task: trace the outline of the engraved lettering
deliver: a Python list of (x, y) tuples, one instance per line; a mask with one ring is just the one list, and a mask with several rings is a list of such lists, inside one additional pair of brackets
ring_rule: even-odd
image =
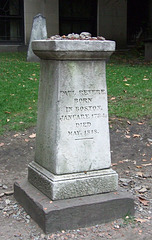
[(68, 131), (69, 136), (78, 136), (82, 135), (81, 131), (80, 130), (78, 131)]
[(88, 103), (92, 102), (92, 98), (75, 98), (74, 101), (74, 103), (80, 103), (81, 104)]
[(76, 127), (90, 127), (91, 126), (91, 122), (84, 122), (80, 123), (76, 123)]
[(75, 107), (76, 111), (101, 111), (102, 110), (102, 106), (83, 106), (79, 107)]
[(80, 114), (78, 115), (62, 115), (60, 118), (61, 121), (68, 120), (76, 120), (85, 119), (89, 119), (90, 117), (90, 115), (88, 114)]
[(83, 95), (87, 95), (91, 94), (95, 95), (96, 94), (101, 94), (105, 92), (105, 90), (103, 89), (99, 90), (79, 90), (79, 94), (83, 96)]
[(98, 129), (93, 129), (95, 130), (88, 130), (84, 131), (84, 135), (86, 136), (92, 134), (90, 135), (94, 134), (96, 134), (100, 133), (96, 130)]
[(72, 112), (73, 108), (71, 107), (66, 107), (66, 112)]
[(101, 114), (100, 113), (96, 113), (91, 115), (93, 119), (94, 118), (100, 118), (101, 116)]
[[(60, 91), (61, 97), (61, 111), (62, 115), (60, 117), (60, 121), (64, 122), (65, 121), (70, 121), (69, 126), (70, 130), (66, 130), (69, 137), (74, 137), (75, 140), (84, 139), (94, 139), (95, 135), (99, 134), (99, 130), (93, 127), (98, 126), (98, 119), (105, 116), (102, 105), (96, 105), (99, 100), (97, 95), (106, 94), (106, 93), (105, 89), (96, 89), (92, 90), (88, 89), (83, 89), (85, 90), (69, 91)], [(70, 105), (64, 105), (69, 102)], [(66, 100), (64, 103), (64, 99)], [(62, 99), (63, 96), (63, 101)], [(62, 106), (63, 103), (63, 108)]]
[(70, 96), (68, 97), (74, 96), (74, 91), (60, 91), (61, 96)]

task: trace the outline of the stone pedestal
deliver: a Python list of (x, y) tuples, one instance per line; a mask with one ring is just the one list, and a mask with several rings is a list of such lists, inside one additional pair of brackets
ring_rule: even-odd
[(33, 51), (41, 60), (41, 73), (39, 91), (38, 114), (35, 160), (29, 164), (28, 171), (28, 181), (18, 182), (14, 184), (14, 196), (25, 209), (28, 213), (40, 226), (47, 233), (68, 229), (84, 227), (109, 221), (134, 213), (134, 202), (132, 197), (125, 192), (122, 194), (121, 190), (117, 191), (118, 183), (118, 176), (116, 172), (111, 169), (111, 162), (109, 136), (107, 99), (106, 77), (105, 68), (107, 59), (115, 49), (115, 42), (111, 41), (81, 40), (40, 40), (33, 42)]
[(111, 41), (66, 40), (46, 41), (33, 41), (33, 52), (41, 58), (41, 75), (39, 91), (38, 114), (35, 161), (30, 164), (28, 175), (29, 182), (53, 200), (63, 199), (114, 191), (117, 190), (117, 173), (110, 169), (111, 163), (110, 152), (108, 119), (107, 98), (105, 67), (106, 59), (111, 55), (115, 48), (115, 42)]

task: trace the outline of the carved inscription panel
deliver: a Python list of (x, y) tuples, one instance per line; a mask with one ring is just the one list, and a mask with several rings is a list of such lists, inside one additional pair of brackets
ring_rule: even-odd
[(106, 93), (104, 89), (100, 89), (88, 90), (89, 89), (82, 90), (80, 89), (76, 91), (64, 90), (60, 91), (60, 123), (65, 129), (64, 133), (66, 136), (64, 137), (69, 137), (69, 139), (73, 139), (77, 141), (80, 140), (92, 140), (94, 139), (96, 135), (100, 134), (101, 122), (101, 118), (103, 118), (107, 117), (107, 106)]

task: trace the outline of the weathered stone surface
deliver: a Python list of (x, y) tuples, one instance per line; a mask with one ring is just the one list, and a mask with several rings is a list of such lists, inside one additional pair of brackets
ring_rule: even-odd
[(40, 192), (35, 188), (27, 181), (22, 181), (15, 184), (14, 188), (15, 192), (15, 197), (21, 204), (27, 212), (39, 225), (45, 233), (49, 233), (59, 231), (94, 225), (104, 223), (119, 218), (124, 217), (128, 214), (133, 215), (134, 213), (134, 201), (131, 195), (126, 191), (119, 189), (117, 193), (109, 193), (83, 197), (76, 198), (65, 200), (52, 201)]
[(28, 172), (28, 178), (29, 182), (37, 188), (52, 200), (65, 199), (71, 198), (96, 194), (108, 192), (115, 191), (117, 190), (118, 182), (118, 176), (116, 172), (111, 169), (94, 171), (86, 172), (71, 174), (59, 175), (55, 175), (51, 173), (34, 162), (33, 162), (29, 165)]
[(116, 42), (107, 40), (103, 41), (97, 40), (89, 41), (91, 40), (70, 40), (72, 41), (66, 40), (38, 40), (32, 42), (32, 48), (34, 53), (42, 59), (46, 59), (50, 60), (54, 59), (55, 60), (77, 60), (86, 61), (90, 60), (92, 61), (99, 60), (106, 60), (112, 54), (115, 49), (115, 43)]
[[(32, 42), (34, 52), (41, 58), (41, 76), (39, 90), (38, 117), (36, 145), (35, 162), (39, 165), (30, 164), (29, 169), (29, 181), (35, 186), (52, 199), (62, 199), (113, 191), (117, 190), (117, 184), (118, 178), (116, 173), (110, 170), (111, 162), (109, 136), (107, 99), (105, 68), (106, 59), (111, 55), (115, 48), (115, 42), (111, 41), (87, 40), (41, 40)], [(56, 175), (66, 175), (66, 180), (60, 179)], [(44, 168), (50, 172), (44, 172)], [(75, 173), (74, 179), (71, 175)], [(50, 173), (53, 177), (49, 178)], [(87, 176), (83, 173), (87, 173)]]
[(30, 40), (27, 54), (27, 61), (32, 62), (38, 62), (40, 61), (39, 57), (38, 57), (34, 54), (32, 49), (32, 45), (31, 45), (33, 40), (35, 40), (46, 39), (47, 37), (46, 20), (41, 14), (39, 14), (35, 16), (33, 20), (33, 24), (32, 27)]
[[(56, 61), (41, 61), (41, 75), (39, 92), (38, 119), (35, 161), (46, 169), (55, 174), (62, 174), (102, 169), (109, 168), (111, 164), (110, 151), (108, 117), (106, 80), (105, 77), (105, 62), (102, 58), (107, 54), (111, 54), (114, 49), (115, 43), (110, 41), (81, 41), (78, 45), (76, 41), (66, 41), (37, 41), (33, 42), (34, 51), (40, 55), (43, 53), (50, 59), (55, 55), (63, 55)], [(96, 56), (89, 59), (84, 57), (83, 60), (70, 61), (69, 56), (65, 56), (71, 51), (72, 60), (78, 54), (92, 54), (92, 50), (98, 53), (102, 61), (96, 61)], [(61, 61), (64, 55), (64, 61)]]

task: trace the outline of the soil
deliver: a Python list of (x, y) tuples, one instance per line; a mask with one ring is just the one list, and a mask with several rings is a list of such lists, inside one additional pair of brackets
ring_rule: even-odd
[(8, 132), (4, 135), (0, 137), (0, 219), (0, 240), (17, 240), (21, 239), (26, 240), (31, 239), (35, 240), (40, 239), (84, 239), (88, 240), (97, 239), (102, 239), (131, 240), (138, 239), (151, 240), (152, 236), (152, 152), (152, 127), (148, 121), (142, 122), (134, 122), (112, 118), (110, 122), (111, 152), (112, 158), (112, 168), (118, 172), (119, 176), (119, 185), (133, 194), (135, 199), (136, 209), (135, 216), (127, 216), (122, 219), (118, 219), (112, 222), (95, 226), (73, 230), (69, 230), (45, 235), (37, 225), (16, 201), (13, 196), (13, 186), (14, 182), (22, 178), (27, 177), (27, 169), (28, 163), (34, 159), (35, 139), (35, 128), (31, 128), (22, 132)]

